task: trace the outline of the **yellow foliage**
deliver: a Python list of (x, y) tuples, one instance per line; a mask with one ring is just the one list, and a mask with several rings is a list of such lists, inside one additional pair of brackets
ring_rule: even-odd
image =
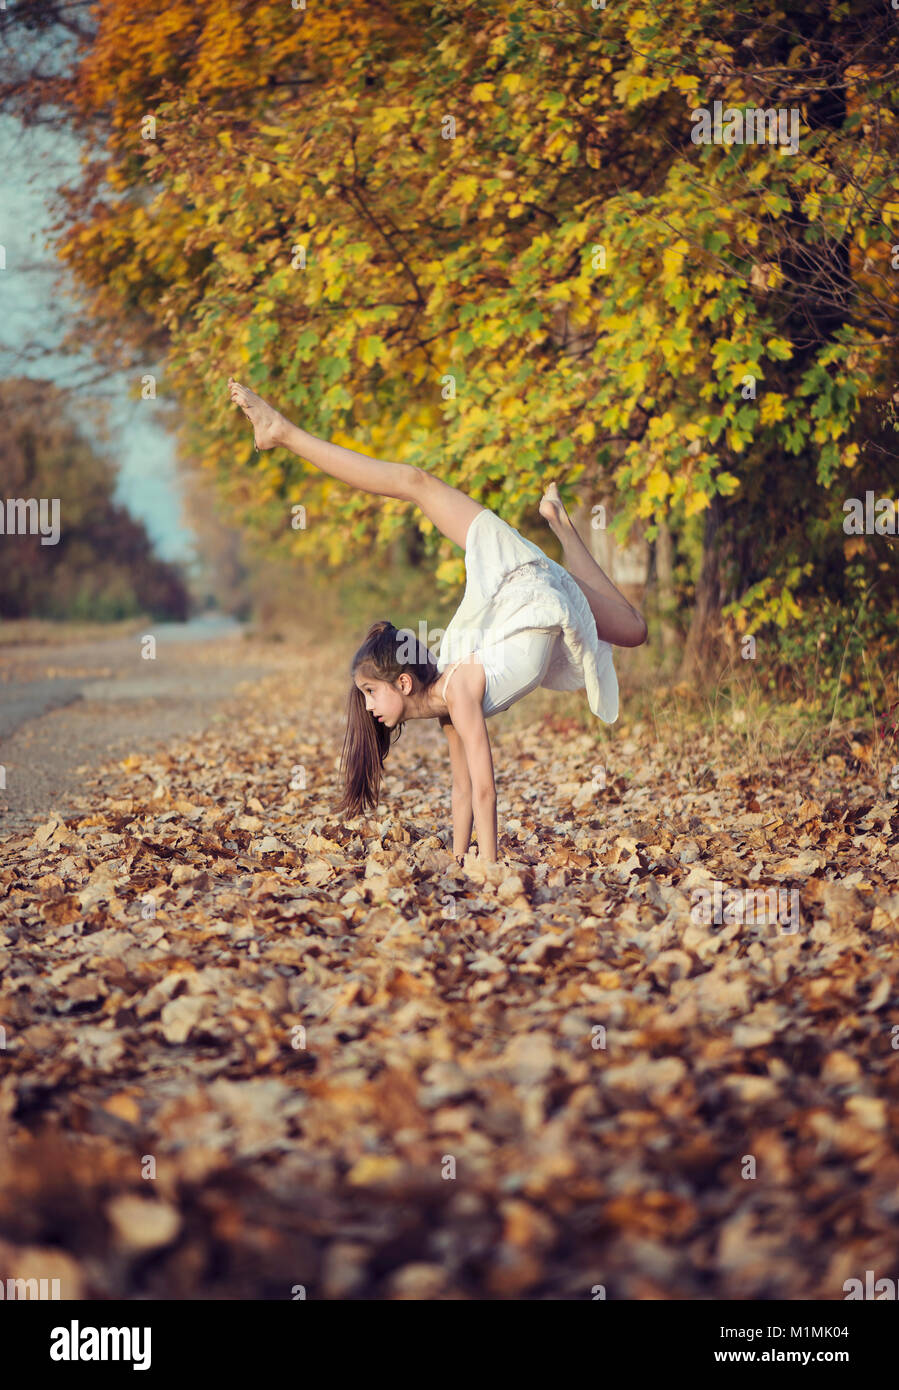
[(449, 190), (449, 196), (453, 198), (457, 197), (464, 203), (470, 203), (477, 194), (479, 189), (479, 181), (471, 175), (467, 175), (454, 181)]
[(681, 238), (671, 246), (664, 249), (662, 256), (664, 274), (666, 279), (671, 279), (678, 275), (682, 267), (685, 255), (690, 248), (688, 242)]
[(771, 392), (763, 394), (760, 404), (760, 422), (765, 425), (773, 423), (785, 417), (785, 396), (781, 393)]
[[(714, 422), (741, 409), (729, 387), (766, 365), (757, 346), (785, 317), (776, 292), (791, 231), (770, 217), (785, 185), (829, 235), (841, 197), (838, 155), (864, 147), (831, 131), (820, 155), (783, 160), (773, 148), (727, 152), (683, 150), (684, 107), (700, 100), (695, 72), (733, 71), (730, 42), (688, 5), (660, 32), (658, 4), (632, 0), (572, 44), (564, 7), (454, 6), (448, 37), (424, 48), (409, 7), (309, 3), (300, 16), (283, 0), (236, 6), (223, 0), (104, 0), (95, 7), (99, 35), (78, 75), (77, 99), (83, 113), (111, 112), (106, 179), (117, 195), (112, 207), (86, 201), (69, 228), (69, 257), (109, 321), (141, 311), (135, 333), (172, 334), (172, 395), (193, 407), (211, 396), (213, 372), (223, 358), (252, 365), (255, 383), (301, 400), (312, 427), (335, 441), (353, 411), (380, 455), (427, 465), (437, 443), (453, 481), (462, 484), (507, 459), (505, 502), (535, 494), (555, 440), (575, 441), (564, 466), (594, 486), (610, 439), (613, 468), (645, 410), (649, 429), (629, 450), (620, 503), (646, 516), (675, 501), (690, 517), (710, 506), (695, 479), (724, 493), (720, 461), (701, 452), (665, 466), (666, 447), (690, 444), (698, 451)], [(782, 393), (760, 391), (757, 419), (724, 435), (746, 472), (766, 466), (759, 426), (776, 427), (793, 411), (800, 367), (786, 338), (769, 340)], [(675, 99), (653, 105), (658, 140), (637, 142), (626, 182), (605, 148), (614, 148), (623, 104), (635, 108), (663, 89)], [(235, 468), (259, 503), (266, 491), (250, 435), (236, 443), (215, 426), (219, 469)], [(860, 201), (853, 227), (860, 261), (889, 251)], [(304, 539), (305, 548), (344, 563), (348, 526)], [(164, 138), (135, 161), (140, 121), (155, 113)], [(821, 422), (804, 410), (820, 442), (846, 433), (835, 403)], [(896, 218), (899, 200), (875, 162), (880, 216)], [(465, 562), (454, 556), (437, 569), (441, 582), (462, 582)], [(750, 286), (732, 277), (748, 247), (757, 266)], [(562, 169), (583, 134), (590, 144), (585, 167)], [(591, 248), (603, 241), (609, 258), (604, 278), (591, 265)], [(442, 140), (439, 123), (455, 110), (461, 139)], [(305, 272), (289, 263), (293, 243), (307, 245)], [(442, 400), (441, 377), (456, 374), (458, 398)], [(315, 81), (299, 93), (285, 77), (303, 71)], [(331, 506), (345, 518), (346, 488), (338, 487)], [(308, 370), (299, 370), (291, 338), (299, 336)], [(521, 52), (509, 24), (523, 10)], [(847, 469), (857, 463), (857, 444), (840, 452)], [(287, 462), (284, 481), (295, 484), (303, 467)], [(515, 448), (524, 433), (529, 452), (518, 468)], [(378, 77), (370, 92), (361, 81), (368, 65)], [(850, 158), (844, 165), (864, 180), (867, 172)], [(254, 504), (250, 524), (270, 522)], [(772, 58), (762, 41), (752, 60)], [(369, 452), (352, 434), (345, 446)]]
[(438, 581), (449, 586), (458, 586), (463, 584), (465, 579), (465, 566), (463, 557), (454, 557), (439, 564), (435, 571), (435, 576)]
[(648, 476), (646, 482), (647, 495), (652, 499), (662, 501), (668, 494), (671, 487), (671, 480), (667, 472), (657, 466)]
[(688, 517), (696, 514), (706, 509), (710, 504), (710, 500), (706, 493), (700, 490), (697, 490), (690, 493), (685, 504), (685, 515)]
[(636, 359), (627, 364), (621, 376), (622, 384), (626, 386), (633, 386), (641, 390), (646, 382), (648, 371), (648, 364), (643, 359)]
[(663, 437), (671, 433), (677, 425), (674, 417), (670, 411), (666, 411), (663, 415), (653, 417), (650, 422), (648, 432), (649, 438), (654, 439)]

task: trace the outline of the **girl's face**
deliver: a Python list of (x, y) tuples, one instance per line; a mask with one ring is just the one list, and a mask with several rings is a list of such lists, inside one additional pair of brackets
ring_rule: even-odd
[(363, 677), (357, 674), (355, 683), (365, 696), (366, 709), (373, 714), (377, 721), (388, 727), (395, 727), (403, 715), (405, 702), (403, 694), (388, 682), (374, 678)]

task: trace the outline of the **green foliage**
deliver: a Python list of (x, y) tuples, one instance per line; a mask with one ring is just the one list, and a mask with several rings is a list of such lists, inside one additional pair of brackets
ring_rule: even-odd
[[(268, 39), (254, 62), (224, 0), (158, 9), (144, 1), (106, 6), (104, 38), (72, 90), (79, 111), (113, 110), (109, 178), (125, 195), (67, 233), (63, 250), (111, 324), (130, 314), (126, 331), (168, 335), (172, 389), (183, 406), (182, 450), (212, 471), (228, 510), (274, 554), (344, 568), (389, 543), (401, 521), (396, 508), (334, 484), (293, 457), (254, 455), (244, 418), (227, 405), (223, 383), (232, 372), (316, 434), (439, 472), (522, 527), (550, 473), (576, 484), (586, 501), (617, 488), (612, 534), (666, 519), (683, 560), (712, 502), (724, 500), (728, 546), (740, 555), (727, 580), (725, 614), (736, 632), (771, 627), (805, 650), (798, 628), (839, 567), (842, 605), (853, 599), (838, 511), (871, 426), (866, 400), (888, 398), (893, 388), (899, 305), (889, 251), (898, 234), (896, 88), (885, 81), (899, 41), (890, 19), (858, 21), (835, 0), (802, 8), (697, 0), (555, 9), (509, 0), (439, 7), (400, 2), (380, 29), (361, 0), (311, 8), (293, 30), (280, 3), (254, 6), (252, 32)], [(798, 151), (786, 154), (774, 144), (694, 144), (692, 113), (719, 100), (742, 111), (760, 103), (802, 113)], [(462, 557), (435, 533), (424, 542), (448, 594), (462, 580)], [(313, 522), (300, 534), (289, 526), (289, 502), (304, 503)], [(811, 551), (802, 522), (823, 521), (822, 552)], [(891, 486), (895, 470), (885, 458), (868, 485)], [(157, 139), (141, 143), (138, 123), (153, 109)], [(300, 57), (315, 70), (309, 86), (291, 84)], [(694, 590), (707, 547), (705, 539), (682, 598)], [(884, 559), (884, 549), (867, 557), (867, 582)], [(208, 102), (210, 83), (228, 99)]]

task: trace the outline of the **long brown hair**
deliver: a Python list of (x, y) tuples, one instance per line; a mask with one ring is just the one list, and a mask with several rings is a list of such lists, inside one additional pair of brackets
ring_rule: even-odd
[(408, 629), (398, 629), (387, 620), (380, 620), (371, 626), (362, 644), (353, 656), (350, 670), (351, 680), (347, 703), (347, 725), (338, 773), (343, 783), (343, 795), (335, 810), (336, 814), (353, 817), (366, 808), (377, 809), (384, 760), (391, 746), (401, 734), (405, 722), (400, 722), (393, 731), (377, 721), (372, 713), (365, 709), (365, 695), (354, 682), (357, 672), (394, 684), (404, 671), (412, 677), (414, 694), (428, 688), (438, 677), (436, 660), (428, 648)]

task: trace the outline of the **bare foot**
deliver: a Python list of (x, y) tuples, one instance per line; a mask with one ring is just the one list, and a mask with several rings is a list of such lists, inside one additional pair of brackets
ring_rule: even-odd
[(555, 532), (563, 526), (572, 524), (560, 497), (556, 483), (552, 481), (546, 489), (538, 509), (540, 514), (550, 525)]
[(280, 430), (286, 424), (284, 417), (258, 395), (248, 388), (241, 385), (233, 378), (228, 378), (229, 391), (232, 402), (238, 404), (254, 426), (254, 439), (257, 450), (266, 450), (278, 446), (281, 442)]

